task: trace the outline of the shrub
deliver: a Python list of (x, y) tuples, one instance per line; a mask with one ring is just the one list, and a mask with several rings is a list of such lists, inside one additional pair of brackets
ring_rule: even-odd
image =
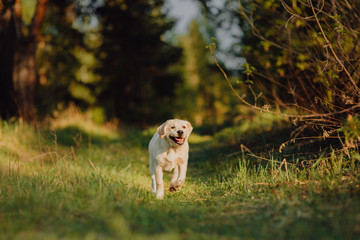
[[(246, 63), (243, 68), (243, 78), (237, 82), (246, 82), (255, 101), (249, 100), (237, 94), (233, 84), (223, 72), (233, 90), (241, 101), (251, 107), (263, 111), (272, 112), (274, 105), (279, 109), (296, 109), (300, 114), (281, 114), (292, 118), (295, 124), (301, 123), (323, 133), (323, 137), (327, 138), (340, 132), (344, 133), (347, 138), (351, 137), (345, 128), (349, 128), (349, 116), (358, 116), (360, 90), (359, 86), (360, 49), (359, 26), (360, 16), (360, 2), (343, 0), (336, 1), (310, 0), (305, 1), (291, 0), (276, 1), (270, 0), (248, 0), (231, 2), (239, 19), (240, 25), (244, 33), (241, 42), (242, 46), (241, 55), (245, 57)], [(214, 58), (215, 44), (209, 46)], [(259, 106), (259, 102), (265, 106)], [(262, 101), (257, 100), (261, 97)]]

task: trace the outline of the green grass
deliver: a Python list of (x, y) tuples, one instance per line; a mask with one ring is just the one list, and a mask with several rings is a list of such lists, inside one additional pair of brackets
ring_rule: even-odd
[[(85, 119), (54, 124), (47, 128), (34, 128), (18, 123), (1, 122), (0, 133), (0, 239), (360, 239), (360, 176), (357, 159), (345, 156), (319, 157), (312, 167), (301, 167), (289, 164), (280, 166), (281, 158), (271, 157), (267, 160), (261, 160), (242, 153), (237, 145), (225, 144), (224, 135), (219, 138), (197, 135), (195, 130), (190, 140), (191, 152), (187, 179), (182, 191), (174, 193), (166, 192), (164, 200), (158, 201), (151, 193), (147, 154), (147, 144), (155, 128), (143, 131), (132, 129), (118, 131), (114, 129), (98, 126)], [(166, 174), (165, 181), (169, 185), (170, 175)], [(247, 125), (235, 131), (245, 131)], [(239, 154), (230, 154), (239, 150)]]

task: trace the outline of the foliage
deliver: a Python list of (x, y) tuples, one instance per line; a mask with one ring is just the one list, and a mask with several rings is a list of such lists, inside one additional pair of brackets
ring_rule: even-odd
[(167, 19), (162, 10), (163, 0), (149, 1), (145, 0), (133, 1), (108, 0), (104, 2), (104, 6), (98, 9), (101, 25), (102, 43), (97, 52), (101, 65), (98, 69), (98, 73), (103, 77), (98, 86), (98, 103), (105, 107), (106, 112), (109, 117), (117, 117), (126, 122), (132, 122), (140, 124), (151, 123), (171, 117), (173, 100), (174, 100), (175, 86), (181, 81), (180, 77), (169, 70), (170, 66), (178, 61), (181, 55), (181, 49), (173, 46), (163, 40), (162, 35), (172, 27), (173, 23)]
[(35, 12), (36, 6), (37, 1), (35, 0), (29, 0), (25, 1), (23, 0), (21, 1), (22, 7), (22, 15), (24, 23), (28, 26), (31, 24), (31, 21)]
[[(0, 34), (5, 38), (0, 44), (2, 54), (0, 71), (1, 83), (1, 93), (0, 112), (2, 117), (9, 118), (17, 114), (15, 107), (20, 108), (19, 113), (26, 121), (36, 119), (38, 113), (42, 117), (64, 109), (71, 101), (83, 108), (105, 109), (97, 112), (104, 112), (107, 118), (119, 118), (124, 122), (141, 124), (157, 122), (173, 116), (174, 111), (172, 107), (175, 97), (175, 88), (182, 80), (177, 73), (171, 71), (169, 67), (178, 61), (181, 55), (181, 49), (173, 46), (164, 40), (164, 34), (172, 27), (173, 22), (167, 19), (166, 14), (162, 8), (163, 1), (122, 1), (118, 0), (100, 1), (62, 1), (58, 0), (48, 1), (27, 1), (9, 1), (1, 2)], [(41, 15), (46, 17), (43, 25), (37, 24), (37, 34), (33, 40), (31, 19), (40, 15), (34, 13), (34, 9), (41, 9)], [(15, 43), (17, 36), (15, 26), (21, 26), (25, 36), (32, 40)], [(15, 74), (23, 84), (13, 82), (13, 66), (16, 72), (31, 71), (31, 74)], [(27, 97), (30, 101), (13, 101), (14, 93)], [(22, 62), (13, 64), (14, 51)], [(35, 49), (37, 57), (37, 70), (33, 63), (35, 58)], [(32, 61), (26, 61), (27, 56), (32, 57)], [(20, 51), (14, 45), (23, 46)], [(20, 14), (13, 19), (13, 13)], [(36, 100), (35, 107), (32, 99)], [(15, 20), (20, 22), (14, 24)]]
[(89, 101), (84, 101), (71, 92), (71, 88), (74, 84), (81, 85), (77, 88), (88, 88), (89, 83), (81, 81), (81, 77), (77, 77), (77, 72), (82, 68), (82, 64), (79, 58), (80, 53), (85, 51), (85, 47), (83, 41), (83, 34), (73, 27), (73, 22), (76, 16), (74, 6), (63, 1), (52, 1), (47, 12), (46, 17), (42, 31), (43, 38), (39, 45), (37, 57), (38, 73), (38, 83), (36, 95), (38, 109), (40, 116), (52, 115), (55, 110), (61, 110), (71, 102), (75, 102), (80, 106), (86, 107), (93, 102)]
[(359, 88), (359, 60), (360, 55), (359, 40), (359, 2), (355, 1), (350, 4), (346, 1), (300, 1), (294, 0), (288, 1), (248, 0), (231, 3), (240, 22), (241, 28), (244, 33), (241, 39), (242, 48), (241, 53), (246, 59), (245, 71), (248, 66), (254, 67), (249, 80), (249, 74), (244, 72), (244, 78), (255, 83), (249, 87), (257, 93), (253, 95), (256, 102), (259, 93), (263, 94), (262, 104), (274, 104), (278, 107), (285, 108), (294, 108), (303, 113), (302, 115), (292, 117), (308, 126), (314, 126), (326, 136), (336, 133), (341, 129), (348, 114), (358, 116)]
[(339, 131), (343, 131), (345, 136), (345, 144), (346, 148), (354, 148), (358, 146), (360, 139), (360, 120), (357, 116), (353, 117), (352, 115), (349, 115), (344, 123), (344, 127)]
[(200, 29), (201, 27), (196, 19), (190, 23), (187, 35), (179, 36), (179, 44), (184, 50), (183, 57), (179, 71), (183, 74), (184, 84), (177, 86), (177, 109), (179, 109), (179, 113), (175, 114), (182, 118), (186, 118), (198, 126), (202, 125), (209, 126), (216, 130), (217, 125), (223, 124), (228, 119), (227, 116), (230, 110), (229, 104), (231, 100), (228, 95), (222, 93), (228, 88), (222, 80), (221, 82), (221, 76), (214, 65), (210, 61), (210, 56), (206, 48), (207, 43)]
[[(1, 1), (0, 30), (4, 36), (1, 40), (1, 61), (7, 64), (1, 64), (0, 71), (2, 97), (0, 104), (0, 112), (3, 117), (7, 118), (20, 116), (24, 121), (34, 122), (38, 116), (42, 117), (48, 114), (52, 114), (53, 110), (75, 98), (68, 86), (75, 82), (75, 72), (80, 68), (80, 64), (75, 55), (75, 50), (82, 47), (82, 36), (72, 25), (76, 18), (72, 0), (31, 0), (27, 1)], [(17, 106), (13, 111), (12, 102)]]

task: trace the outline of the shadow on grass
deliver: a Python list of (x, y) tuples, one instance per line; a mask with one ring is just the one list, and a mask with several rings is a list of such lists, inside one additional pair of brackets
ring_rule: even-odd
[[(222, 173), (224, 169), (235, 169), (239, 167), (239, 160), (246, 159), (248, 163), (248, 167), (256, 169), (260, 166), (265, 168), (273, 159), (278, 166), (285, 158), (288, 163), (298, 164), (300, 166), (307, 164), (321, 157), (331, 153), (331, 149), (336, 149), (341, 147), (341, 142), (337, 139), (326, 139), (325, 141), (320, 137), (316, 137), (314, 132), (310, 130), (305, 130), (298, 136), (299, 140), (293, 142), (289, 141), (292, 133), (296, 127), (287, 123), (283, 123), (275, 126), (259, 129), (252, 127), (246, 130), (240, 128), (226, 128), (219, 133), (212, 136), (207, 140), (190, 142), (190, 152), (188, 172), (190, 176), (206, 179), (207, 177)], [(287, 143), (285, 147), (280, 152), (279, 150), (283, 143)], [(306, 136), (314, 136), (313, 140)], [(302, 136), (305, 139), (301, 140)]]

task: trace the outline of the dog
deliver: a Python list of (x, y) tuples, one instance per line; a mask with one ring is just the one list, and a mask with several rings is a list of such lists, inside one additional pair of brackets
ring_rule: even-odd
[(172, 192), (180, 190), (185, 181), (188, 162), (189, 145), (187, 140), (193, 129), (192, 125), (188, 121), (176, 119), (170, 119), (157, 128), (157, 130), (150, 141), (148, 146), (149, 154), (149, 167), (151, 179), (152, 192), (155, 194), (157, 199), (163, 199), (164, 193), (163, 171), (173, 171), (169, 191)]

